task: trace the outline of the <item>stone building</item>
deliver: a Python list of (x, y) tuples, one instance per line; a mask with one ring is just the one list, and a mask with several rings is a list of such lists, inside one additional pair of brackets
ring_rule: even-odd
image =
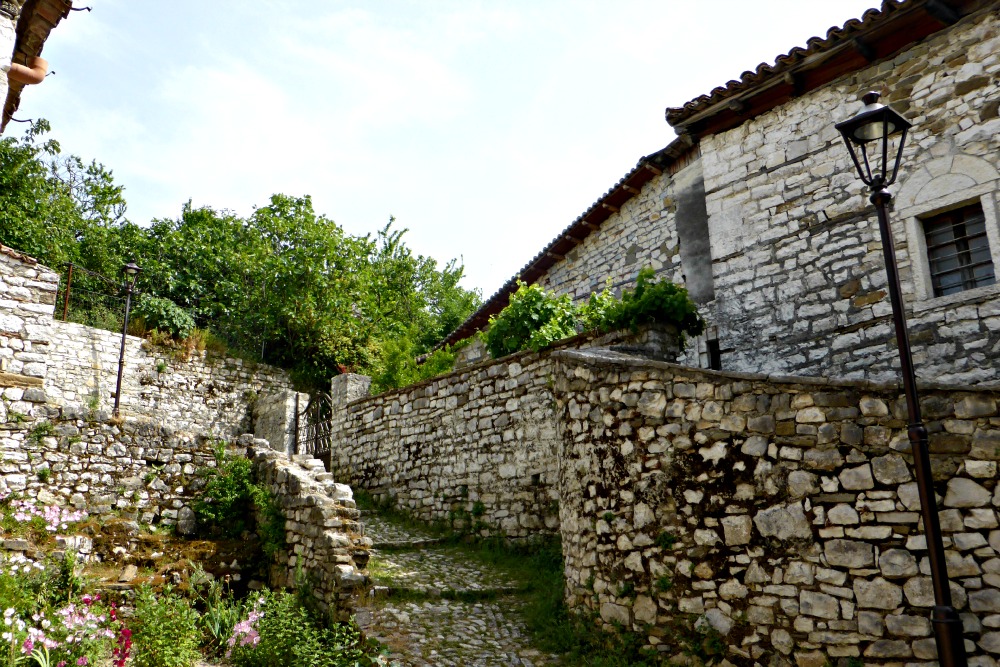
[(4, 100), (0, 122), (1, 134), (19, 107), (23, 86), (42, 82), (47, 72), (47, 62), (40, 57), (44, 43), (52, 30), (62, 19), (67, 17), (72, 8), (71, 0), (0, 0), (0, 100)]
[(995, 283), (993, 265), (1000, 260), (1000, 217), (997, 198), (1000, 163), (1000, 3), (995, 0), (886, 0), (881, 7), (839, 27), (711, 92), (665, 113), (679, 137), (669, 145), (645, 158), (546, 247), (449, 338), (456, 341), (485, 326), (490, 315), (502, 309), (519, 278), (582, 299), (610, 279), (616, 289), (629, 284), (642, 266), (651, 266), (664, 278), (685, 284), (709, 321), (708, 334), (689, 344), (685, 361), (691, 365), (739, 371), (881, 379), (895, 377), (891, 316), (876, 219), (834, 124), (860, 110), (860, 94), (872, 88), (913, 123), (896, 186), (892, 220), (918, 375), (926, 379), (978, 384), (1000, 380), (1000, 289)]

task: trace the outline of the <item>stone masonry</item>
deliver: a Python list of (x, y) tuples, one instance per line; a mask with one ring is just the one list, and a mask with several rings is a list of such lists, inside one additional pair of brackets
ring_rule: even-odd
[[(865, 665), (931, 665), (937, 656), (928, 616), (934, 600), (906, 429), (905, 405), (898, 386), (704, 371), (592, 351), (559, 351), (555, 386), (563, 440), (560, 483), (560, 523), (571, 607), (594, 609), (607, 624), (621, 624), (645, 635), (649, 644), (672, 654), (679, 636), (717, 634), (728, 659), (736, 665), (824, 665), (840, 657), (861, 659)], [(970, 664), (995, 665), (1000, 651), (1000, 487), (996, 470), (1000, 456), (1000, 389), (974, 392), (926, 386), (922, 402), (931, 435), (932, 464), (954, 600), (963, 619)]]
[(520, 353), (497, 361), (476, 365), (443, 377), (419, 383), (398, 391), (335, 405), (334, 431), (337, 442), (333, 449), (330, 469), (338, 480), (395, 502), (401, 508), (427, 522), (445, 522), (486, 534), (501, 531), (510, 538), (525, 538), (556, 530), (558, 525), (555, 487), (558, 476), (558, 439), (551, 383), (552, 369), (549, 354)]
[[(931, 600), (929, 572), (905, 423), (905, 403), (898, 385), (859, 381), (703, 371), (600, 349), (528, 352), (477, 365), (405, 389), (349, 402), (334, 426), (337, 439), (331, 469), (336, 478), (384, 497), (395, 497), (399, 506), (420, 519), (458, 523), (485, 535), (499, 532), (517, 540), (554, 532), (561, 536), (571, 609), (594, 611), (609, 627), (620, 625), (641, 633), (652, 647), (676, 653), (679, 640), (715, 638), (733, 665), (791, 664), (818, 667), (838, 658), (858, 658), (868, 665), (932, 664), (934, 647), (927, 618)], [(973, 664), (993, 666), (1000, 653), (1000, 476), (1000, 389), (922, 385), (949, 569)]]
[(296, 588), (305, 581), (322, 610), (337, 613), (346, 621), (351, 598), (368, 580), (360, 570), (367, 565), (372, 539), (364, 537), (351, 487), (336, 483), (320, 461), (307, 457), (298, 457), (294, 461), (284, 454), (263, 446), (251, 451), (257, 477), (277, 498), (286, 517), (287, 553), (278, 555), (270, 576), (272, 585)]
[[(121, 342), (121, 334), (52, 319), (59, 276), (35, 260), (9, 248), (0, 246), (0, 389), (7, 387), (27, 390), (30, 399), (74, 409), (81, 409), (96, 418), (110, 411), (115, 390)], [(250, 429), (251, 411), (259, 395), (292, 388), (289, 374), (281, 369), (197, 351), (186, 354), (153, 346), (131, 335), (127, 337), (121, 408), (123, 414), (154, 420), (175, 429), (197, 431), (231, 439)]]
[(30, 258), (0, 244), (0, 386), (40, 387), (47, 370), (47, 357), (51, 333), (52, 315), (58, 283), (58, 275)]
[[(249, 430), (253, 406), (259, 395), (291, 389), (291, 381), (287, 371), (266, 365), (194, 350), (186, 357), (171, 349), (155, 347), (137, 337), (127, 336), (121, 408), (124, 413), (158, 420), (179, 429), (195, 429), (230, 439)], [(116, 382), (122, 334), (56, 320), (51, 327), (45, 388), (48, 399), (54, 404), (81, 407), (98, 412), (111, 410)]]
[(927, 379), (968, 383), (995, 381), (1000, 377), (1000, 287), (993, 285), (935, 299), (931, 294), (920, 217), (974, 200), (982, 203), (995, 264), (1000, 265), (1000, 232), (997, 193), (1000, 188), (1000, 127), (996, 101), (1000, 91), (1000, 15), (987, 11), (912, 47), (890, 60), (844, 77), (721, 134), (705, 137), (701, 144), (716, 295), (709, 316), (718, 327), (727, 369), (886, 379), (894, 377), (890, 309), (876, 218), (833, 123), (857, 113), (859, 90), (887, 90), (884, 100), (914, 123), (897, 185), (893, 223), (903, 289), (907, 299), (917, 373)]

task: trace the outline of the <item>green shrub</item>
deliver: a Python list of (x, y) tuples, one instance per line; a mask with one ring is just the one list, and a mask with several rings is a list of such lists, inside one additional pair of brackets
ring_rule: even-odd
[(209, 477), (202, 496), (195, 504), (194, 509), (199, 523), (205, 528), (214, 528), (227, 537), (236, 537), (247, 529), (252, 507), (252, 462), (245, 458), (238, 457), (224, 460), (218, 468), (207, 470)]
[(402, 336), (383, 343), (380, 352), (381, 362), (372, 376), (371, 394), (376, 394), (402, 387), (452, 371), (457, 351), (466, 344), (464, 340), (453, 346), (445, 346), (427, 354), (419, 364), (417, 360), (418, 355), (411, 336)]
[(147, 328), (169, 332), (175, 339), (184, 339), (190, 335), (195, 326), (195, 321), (189, 313), (169, 299), (148, 295), (143, 295), (135, 306), (134, 314), (143, 320)]
[(690, 299), (686, 289), (666, 281), (654, 282), (655, 273), (652, 268), (646, 267), (639, 271), (635, 289), (623, 292), (620, 302), (615, 306), (603, 308), (596, 326), (602, 330), (630, 329), (634, 331), (641, 325), (657, 323), (674, 325), (681, 334), (698, 335), (704, 331), (705, 323), (697, 311), (697, 305)]
[(568, 295), (557, 296), (547, 292), (537, 285), (528, 285), (519, 281), (517, 291), (511, 296), (509, 305), (490, 320), (490, 325), (483, 338), (491, 357), (496, 358), (525, 349), (538, 351), (579, 331), (597, 330), (604, 332), (621, 329), (637, 330), (640, 326), (655, 323), (674, 325), (680, 334), (699, 335), (704, 329), (705, 324), (685, 289), (666, 281), (654, 282), (655, 272), (647, 266), (638, 273), (635, 290), (625, 290), (620, 300), (615, 298), (608, 287), (598, 293), (592, 293), (587, 303), (578, 307), (573, 305)]
[[(220, 443), (216, 450), (217, 467), (204, 469), (208, 477), (202, 496), (194, 505), (195, 513), (203, 532), (218, 533), (226, 537), (236, 537), (246, 530), (255, 528), (261, 540), (262, 551), (270, 558), (285, 547), (285, 517), (277, 501), (268, 489), (253, 482), (252, 461), (243, 457), (229, 457), (225, 452), (225, 443)], [(260, 520), (254, 523), (254, 511)]]
[(559, 340), (574, 335), (576, 331), (577, 314), (569, 295), (554, 296), (537, 285), (528, 285), (518, 280), (518, 289), (510, 298), (509, 305), (497, 315), (490, 318), (490, 324), (485, 336), (486, 347), (492, 357), (497, 358), (526, 349), (538, 351)]
[(176, 594), (168, 587), (158, 594), (148, 587), (141, 587), (136, 594), (134, 616), (131, 620), (133, 655), (130, 664), (134, 667), (190, 667), (200, 656), (198, 649), (200, 637), (198, 615), (188, 600)]
[[(374, 665), (375, 646), (365, 640), (356, 625), (343, 623), (329, 624), (308, 610), (296, 596), (282, 591), (264, 593), (257, 608), (263, 613), (256, 614), (250, 631), (234, 638), (231, 659), (234, 667), (349, 667)], [(249, 633), (254, 631), (259, 639), (243, 644), (243, 637), (253, 636)]]

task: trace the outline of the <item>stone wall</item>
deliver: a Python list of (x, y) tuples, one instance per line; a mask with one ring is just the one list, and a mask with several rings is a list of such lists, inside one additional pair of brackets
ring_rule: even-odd
[(363, 536), (351, 487), (335, 482), (319, 460), (298, 456), (294, 462), (282, 453), (262, 447), (251, 453), (257, 477), (274, 494), (286, 516), (287, 553), (279, 554), (271, 573), (271, 585), (295, 588), (305, 580), (321, 609), (342, 615), (348, 613), (350, 596), (368, 580), (359, 570), (367, 565), (372, 540)]
[[(383, 499), (392, 498), (398, 506), (426, 522), (449, 522), (458, 527), (475, 527), (479, 533), (501, 531), (511, 538), (524, 538), (556, 530), (558, 506), (555, 491), (558, 474), (557, 450), (559, 445), (551, 385), (552, 368), (549, 354), (519, 353), (494, 362), (486, 362), (397, 391), (350, 402), (335, 402), (334, 443), (330, 468), (338, 480), (370, 492)], [(352, 393), (335, 387), (334, 396), (352, 397)], [(350, 376), (338, 376), (334, 382), (350, 383)]]
[(52, 314), (58, 283), (58, 275), (30, 258), (0, 244), (0, 386), (40, 386), (46, 372)]
[[(59, 406), (86, 410), (96, 417), (113, 406), (121, 344), (121, 334), (52, 319), (59, 276), (30, 257), (0, 245), (0, 387), (26, 388), (31, 392), (44, 391), (48, 401)], [(152, 346), (139, 338), (127, 336), (121, 407), (123, 415), (152, 419), (175, 428), (231, 438), (250, 430), (250, 411), (259, 394), (292, 388), (289, 374), (281, 369), (199, 351), (185, 352)]]
[[(716, 634), (729, 660), (737, 664), (821, 666), (842, 658), (858, 658), (865, 664), (930, 664), (936, 653), (928, 619), (933, 599), (905, 421), (905, 404), (897, 386), (718, 373), (636, 360), (607, 353), (566, 351), (557, 353), (556, 388), (563, 443), (559, 488), (560, 520), (570, 605), (595, 610), (608, 625), (617, 623), (644, 634), (650, 644), (673, 654), (682, 634), (699, 641)], [(1000, 389), (972, 392), (925, 387), (922, 404), (929, 431), (932, 463), (955, 605), (963, 618), (971, 664), (992, 665), (1000, 651), (1000, 487), (996, 470), (1000, 456)]]
[(878, 379), (893, 377), (890, 309), (876, 218), (833, 123), (853, 116), (860, 108), (859, 93), (870, 89), (888, 91), (884, 99), (913, 122), (895, 192), (895, 210), (891, 213), (904, 293), (911, 311), (912, 339), (918, 375), (927, 379), (970, 383), (1000, 380), (1000, 287), (993, 285), (938, 298), (931, 295), (920, 217), (977, 200), (983, 205), (995, 265), (1000, 266), (1000, 229), (997, 196), (1000, 183), (1000, 130), (996, 101), (1000, 91), (1000, 15), (987, 11), (906, 50), (893, 59), (839, 79), (726, 132), (703, 139), (701, 144), (716, 295), (711, 320), (718, 326), (725, 369)]
[(260, 395), (254, 403), (252, 412), (254, 432), (255, 437), (267, 440), (271, 444), (271, 448), (290, 456), (296, 454), (297, 434), (307, 416), (303, 413), (309, 407), (310, 395), (289, 390), (279, 390)]
[[(178, 429), (195, 430), (229, 438), (250, 431), (251, 409), (259, 394), (291, 389), (291, 381), (288, 373), (278, 368), (205, 352), (192, 351), (187, 357), (177, 351), (153, 346), (139, 338), (128, 336), (127, 340), (121, 407), (124, 414), (159, 420)], [(45, 387), (49, 400), (59, 405), (81, 407), (98, 412), (111, 409), (116, 382), (122, 334), (59, 321), (53, 323)]]
[(43, 505), (73, 506), (100, 517), (117, 516), (147, 524), (179, 525), (180, 533), (191, 533), (194, 529), (193, 500), (204, 486), (204, 478), (195, 474), (199, 468), (215, 466), (215, 440), (177, 430), (160, 423), (146, 420), (97, 418), (76, 407), (59, 408), (45, 403), (43, 397), (32, 397), (20, 388), (7, 388), (0, 403), (0, 490), (16, 492)]

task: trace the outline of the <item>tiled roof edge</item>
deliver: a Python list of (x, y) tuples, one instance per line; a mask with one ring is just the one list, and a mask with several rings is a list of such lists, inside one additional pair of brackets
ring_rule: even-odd
[(479, 309), (442, 341), (439, 345), (452, 344), (470, 336), (487, 325), (490, 316), (498, 313), (507, 305), (510, 295), (516, 291), (519, 280), (531, 284), (542, 276), (567, 250), (580, 244), (627, 201), (636, 195), (642, 185), (681, 162), (684, 157), (697, 157), (699, 148), (684, 137), (679, 137), (662, 149), (641, 158), (637, 165), (588, 208), (527, 263), (483, 304)]

